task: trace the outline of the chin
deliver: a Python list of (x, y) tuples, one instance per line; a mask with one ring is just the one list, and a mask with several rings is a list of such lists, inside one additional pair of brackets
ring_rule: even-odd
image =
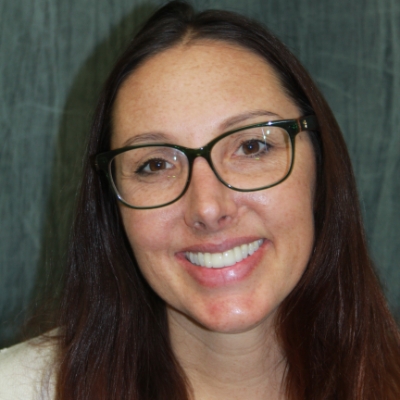
[(254, 330), (270, 328), (273, 323), (275, 312), (275, 310), (266, 310), (262, 313), (260, 309), (251, 312), (242, 308), (232, 308), (229, 310), (218, 310), (220, 307), (213, 305), (214, 310), (203, 315), (198, 315), (197, 317), (191, 316), (188, 317), (193, 323), (209, 331), (221, 333), (242, 333)]

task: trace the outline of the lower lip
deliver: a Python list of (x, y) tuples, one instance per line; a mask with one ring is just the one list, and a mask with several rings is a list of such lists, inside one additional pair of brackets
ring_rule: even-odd
[(188, 260), (183, 253), (177, 254), (178, 259), (188, 273), (196, 282), (205, 287), (212, 288), (222, 287), (236, 283), (245, 280), (259, 264), (266, 246), (269, 242), (264, 239), (264, 242), (257, 251), (243, 260), (230, 267), (216, 268), (208, 268), (195, 265)]

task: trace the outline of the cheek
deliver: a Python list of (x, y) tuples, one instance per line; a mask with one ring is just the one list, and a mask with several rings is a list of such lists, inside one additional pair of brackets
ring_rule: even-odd
[(181, 272), (176, 270), (175, 265), (175, 251), (180, 239), (177, 239), (179, 230), (177, 222), (177, 213), (175, 207), (168, 207), (164, 209), (145, 210), (121, 209), (121, 214), (126, 233), (136, 259), (139, 268), (143, 276), (148, 283), (157, 294), (168, 303), (181, 304), (177, 295), (175, 295), (180, 292), (175, 288), (183, 287), (180, 283), (182, 279)]
[(159, 267), (166, 255), (174, 256), (173, 246), (174, 236), (174, 226), (176, 226), (176, 218), (173, 207), (168, 208), (168, 214), (164, 209), (152, 210), (134, 210), (122, 206), (120, 211), (124, 227), (129, 241), (139, 267), (143, 274), (149, 282), (153, 280), (156, 274), (158, 281), (160, 272), (166, 270)]
[(157, 210), (136, 210), (121, 206), (121, 215), (124, 227), (131, 245), (136, 255), (136, 251), (151, 250), (155, 250), (160, 247), (164, 247), (164, 242), (167, 241), (170, 236), (174, 218), (173, 215), (166, 216), (165, 212), (161, 212)]
[(287, 193), (287, 198), (277, 207), (284, 207), (285, 211), (281, 213), (276, 222), (279, 226), (276, 231), (281, 233), (282, 241), (277, 238), (276, 243), (277, 251), (281, 253), (285, 260), (285, 265), (294, 267), (288, 267), (287, 273), (297, 280), (301, 277), (307, 265), (310, 258), (314, 242), (314, 227), (313, 204), (313, 188), (309, 186), (298, 188), (294, 193)]
[(146, 281), (157, 291), (155, 287), (150, 282), (159, 281), (156, 276), (157, 270), (151, 266), (154, 264), (154, 257), (157, 253), (157, 250), (165, 239), (160, 233), (164, 231), (161, 227), (156, 227), (153, 220), (153, 224), (148, 218), (144, 218), (134, 210), (127, 209), (122, 211), (121, 214), (126, 233), (134, 254), (138, 266)]
[[(279, 185), (262, 192), (254, 193), (252, 197), (253, 204), (258, 204), (257, 210), (272, 243), (274, 252), (278, 258), (287, 278), (291, 277), (295, 279), (300, 277), (307, 265), (311, 254), (314, 242), (314, 219), (313, 210), (315, 186), (314, 171), (314, 164), (310, 162), (297, 165), (290, 177)], [(310, 160), (314, 159), (311, 153)]]

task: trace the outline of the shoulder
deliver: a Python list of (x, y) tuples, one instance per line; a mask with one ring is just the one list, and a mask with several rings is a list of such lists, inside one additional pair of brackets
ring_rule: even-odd
[(49, 400), (54, 398), (55, 355), (56, 353), (56, 347), (53, 341), (39, 338), (16, 345), (7, 349), (0, 350), (0, 400)]

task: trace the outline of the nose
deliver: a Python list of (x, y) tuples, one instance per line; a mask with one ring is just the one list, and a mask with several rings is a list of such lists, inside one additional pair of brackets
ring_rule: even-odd
[(233, 223), (236, 219), (238, 210), (235, 200), (234, 192), (220, 182), (205, 159), (201, 157), (197, 157), (194, 161), (190, 185), (185, 196), (186, 200), (185, 215), (185, 221), (187, 225), (194, 229), (206, 232), (214, 232), (225, 228)]

